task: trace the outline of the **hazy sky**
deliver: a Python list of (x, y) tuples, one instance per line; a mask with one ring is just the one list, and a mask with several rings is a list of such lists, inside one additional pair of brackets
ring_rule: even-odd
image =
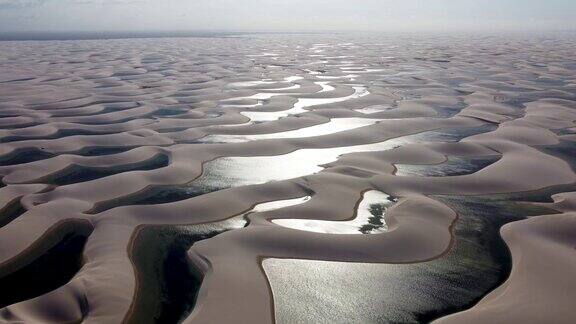
[(447, 30), (576, 30), (576, 0), (346, 0), (292, 0), (288, 1), (272, 0), (0, 0), (0, 32), (17, 31), (128, 31), (207, 30), (286, 30), (290, 31), (341, 30), (390, 31)]

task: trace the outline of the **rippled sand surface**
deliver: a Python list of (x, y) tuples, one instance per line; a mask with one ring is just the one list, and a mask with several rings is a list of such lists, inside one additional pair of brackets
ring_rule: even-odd
[(527, 36), (415, 36), (250, 35), (229, 37), (0, 42), (0, 308), (0, 323), (272, 323), (385, 323), (389, 322), (488, 323), (574, 323), (576, 257), (576, 37), (569, 35)]

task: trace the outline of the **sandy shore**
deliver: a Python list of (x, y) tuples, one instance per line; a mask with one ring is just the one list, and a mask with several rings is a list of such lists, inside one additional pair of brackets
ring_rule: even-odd
[(551, 206), (562, 212), (561, 214), (540, 216), (509, 224), (503, 227), (501, 231), (503, 237), (510, 248), (513, 260), (513, 269), (507, 281), (484, 298), (470, 310), (443, 318), (437, 323), (460, 323), (464, 321), (472, 323), (485, 323), (503, 321), (530, 323), (540, 323), (550, 321), (561, 323), (570, 323), (574, 317), (573, 307), (574, 284), (567, 278), (576, 271), (576, 263), (573, 258), (576, 241), (574, 235), (576, 228), (575, 198), (573, 193), (554, 196), (556, 202)]

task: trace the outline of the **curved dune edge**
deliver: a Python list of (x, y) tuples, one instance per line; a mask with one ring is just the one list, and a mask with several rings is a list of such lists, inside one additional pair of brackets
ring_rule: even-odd
[[(496, 59), (490, 55), (482, 58), (495, 71), (494, 80), (445, 74), (444, 63), (425, 58), (419, 68), (430, 72), (426, 77), (412, 77), (414, 67), (404, 66), (393, 74), (366, 61), (347, 66), (353, 70), (302, 60), (309, 72), (326, 68), (326, 73), (306, 75), (302, 80), (287, 79), (303, 70), (286, 71), (254, 67), (246, 60), (233, 66), (247, 77), (227, 65), (222, 67), (203, 55), (197, 56), (199, 68), (180, 62), (167, 71), (161, 69), (147, 71), (140, 63), (116, 57), (113, 61), (98, 61), (79, 68), (74, 83), (64, 75), (42, 74), (27, 83), (10, 83), (0, 89), (0, 107), (9, 111), (0, 120), (0, 158), (8, 160), (21, 150), (35, 149), (43, 158), (39, 160), (0, 166), (0, 175), (7, 186), (0, 189), (4, 206), (18, 198), (26, 211), (0, 229), (0, 264), (14, 264), (34, 246), (45, 244), (45, 236), (53, 226), (72, 219), (90, 223), (94, 228), (84, 249), (85, 264), (69, 283), (49, 293), (0, 309), (0, 322), (39, 321), (47, 322), (80, 321), (88, 323), (129, 322), (138, 288), (137, 273), (131, 258), (133, 240), (141, 226), (198, 224), (220, 221), (239, 215), (259, 203), (313, 195), (305, 204), (249, 215), (250, 225), (194, 244), (188, 259), (204, 277), (196, 307), (185, 323), (242, 322), (273, 322), (272, 294), (260, 262), (265, 258), (294, 258), (356, 262), (407, 263), (425, 261), (442, 256), (450, 247), (452, 236), (450, 231), (456, 217), (452, 209), (429, 197), (436, 194), (474, 195), (528, 191), (555, 185), (576, 182), (576, 176), (568, 163), (539, 149), (543, 145), (556, 145), (571, 138), (555, 132), (575, 127), (574, 103), (570, 98), (570, 86), (547, 91), (520, 71), (491, 65)], [(191, 183), (200, 176), (205, 163), (221, 157), (254, 157), (277, 156), (304, 149), (325, 149), (377, 143), (399, 140), (397, 147), (381, 151), (348, 153), (323, 166), (322, 172), (293, 179), (230, 188), (167, 204), (122, 206), (95, 213), (94, 206), (139, 194), (149, 187)], [(351, 219), (363, 191), (377, 189), (400, 199), (386, 214), (390, 232), (367, 236), (344, 237), (303, 232), (274, 225), (270, 220), (284, 218), (341, 221)], [(210, 134), (248, 135), (267, 134), (300, 129), (336, 118), (366, 117), (384, 120), (378, 124), (316, 137), (261, 140), (238, 144), (194, 144), (196, 140)], [(395, 164), (436, 165), (450, 157), (475, 157), (488, 155), (501, 157), (494, 163), (471, 174), (441, 177), (395, 176)], [(54, 187), (40, 183), (72, 166), (114, 168), (141, 163), (159, 154), (169, 157), (169, 165), (151, 170), (125, 172), (80, 183)], [(281, 113), (293, 108), (297, 98), (341, 98), (353, 93), (353, 86), (365, 86), (370, 93), (364, 97), (312, 107), (302, 114), (259, 124), (251, 124), (242, 111)], [(259, 81), (263, 74), (278, 82), (272, 86), (234, 86), (228, 91), (221, 90), (231, 83)], [(478, 128), (461, 140), (433, 133), (442, 130), (469, 131)], [(120, 149), (124, 152), (87, 154), (86, 149)], [(252, 95), (282, 93), (261, 104)], [(387, 106), (368, 115), (355, 110), (378, 105)], [(317, 80), (329, 80), (334, 90), (322, 92)], [(506, 100), (526, 96), (523, 110)], [(473, 50), (459, 53), (466, 59), (477, 61)], [(255, 51), (237, 43), (241, 56)], [(105, 105), (137, 102), (117, 110)], [(271, 67), (275, 61), (265, 55), (260, 63)], [(559, 78), (569, 70), (545, 71)], [(184, 80), (169, 77), (182, 69)], [(163, 40), (160, 45), (172, 49), (171, 40)], [(227, 48), (210, 47), (216, 55)], [(422, 57), (439, 53), (423, 50)], [(518, 79), (526, 79), (522, 84), (507, 84)], [(184, 104), (188, 109), (182, 113), (177, 109)], [(75, 134), (80, 129), (91, 134)]]
[[(209, 244), (200, 243), (194, 246), (189, 254), (192, 262), (203, 271), (204, 277), (198, 302), (194, 311), (184, 323), (200, 323), (236, 321), (245, 322), (273, 322), (273, 308), (269, 302), (272, 297), (270, 289), (261, 265), (262, 259), (267, 257), (332, 260), (355, 262), (409, 263), (425, 261), (440, 255), (448, 249), (452, 241), (450, 226), (457, 217), (450, 209), (429, 198), (417, 196), (403, 199), (387, 212), (387, 221), (390, 225), (387, 233), (370, 235), (369, 238), (353, 236), (335, 238), (331, 235), (284, 229), (278, 226), (268, 228), (261, 226), (250, 226), (243, 230), (225, 233), (213, 238)], [(343, 208), (347, 206), (334, 196), (329, 202)], [(228, 248), (233, 247), (229, 254), (223, 255), (219, 252), (224, 246)], [(250, 271), (233, 271), (238, 267), (249, 267)], [(287, 246), (283, 249), (273, 248), (278, 246)], [(300, 213), (304, 218), (307, 214)], [(424, 224), (426, 229), (419, 227)]]
[(502, 285), (483, 298), (480, 302), (469, 310), (442, 318), (433, 323), (490, 323), (503, 322), (526, 323), (542, 323), (552, 321), (556, 323), (573, 323), (576, 319), (574, 311), (574, 300), (576, 300), (576, 284), (570, 279), (576, 271), (576, 259), (574, 258), (576, 245), (576, 212), (567, 212), (559, 215), (540, 216), (525, 220), (511, 223), (504, 226), (501, 231), (502, 236), (508, 245), (512, 254), (513, 266), (509, 279)]

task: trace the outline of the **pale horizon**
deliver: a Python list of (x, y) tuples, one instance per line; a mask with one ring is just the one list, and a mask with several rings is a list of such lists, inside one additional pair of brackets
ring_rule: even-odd
[(572, 1), (554, 0), (545, 2), (511, 0), (501, 1), (491, 0), (479, 2), (467, 0), (458, 2), (434, 0), (385, 1), (363, 0), (354, 2), (342, 1), (309, 1), (297, 0), (289, 2), (273, 0), (269, 1), (250, 0), (241, 2), (225, 0), (187, 2), (183, 0), (170, 0), (159, 3), (149, 0), (0, 0), (0, 33), (43, 32), (47, 33), (78, 32), (106, 33), (115, 32), (141, 33), (146, 32), (200, 32), (204, 31), (245, 32), (472, 32), (576, 31), (576, 3)]

